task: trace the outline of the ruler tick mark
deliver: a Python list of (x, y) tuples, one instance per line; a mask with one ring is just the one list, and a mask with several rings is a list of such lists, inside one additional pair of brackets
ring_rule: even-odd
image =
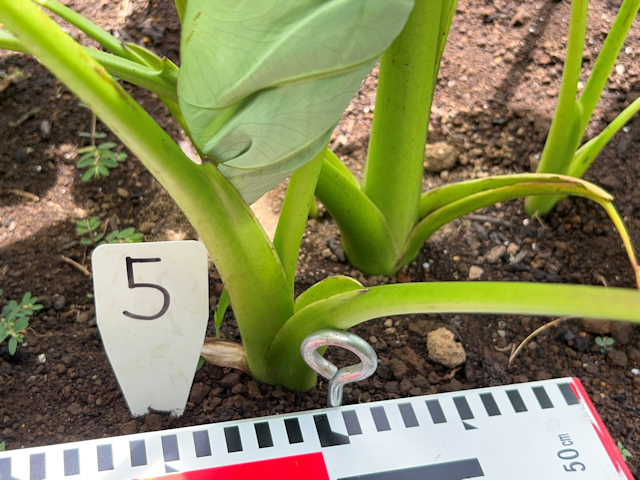
[(64, 457), (64, 475), (67, 476), (77, 475), (80, 474), (79, 453), (79, 449), (74, 449), (64, 450), (63, 459)]
[(490, 393), (479, 394), (488, 416), (500, 416), (501, 412), (492, 394)]
[(242, 443), (238, 426), (233, 426), (231, 427), (225, 427), (224, 432), (227, 448), (228, 453), (234, 453), (243, 451)]
[(341, 445), (350, 444), (349, 436), (332, 431), (329, 422), (328, 417), (325, 413), (320, 415), (314, 415), (314, 420), (318, 434), (319, 439), (322, 447), (327, 447)]
[(164, 460), (165, 462), (174, 461), (180, 460), (179, 450), (178, 446), (177, 437), (174, 433), (174, 435), (166, 435), (161, 437), (161, 441), (163, 453)]
[(506, 392), (509, 399), (513, 407), (515, 412), (518, 413), (527, 412), (528, 410), (518, 390), (507, 390)]
[(12, 480), (11, 463), (11, 457), (7, 458), (0, 458), (0, 480)]
[(341, 412), (347, 429), (347, 433), (349, 436), (358, 435), (362, 434), (362, 431), (356, 412), (352, 410), (347, 411)]
[(378, 432), (391, 430), (391, 428), (385, 411), (383, 406), (374, 407), (370, 408), (371, 413), (377, 430)]
[(461, 420), (467, 420), (474, 419), (474, 416), (469, 406), (467, 399), (464, 397), (454, 397), (453, 400), (457, 410), (460, 416)]
[(302, 443), (304, 441), (299, 422), (298, 418), (289, 418), (284, 421), (289, 443), (290, 444)]
[(438, 400), (426, 400), (425, 402), (428, 408), (431, 417), (434, 424), (446, 423), (447, 421), (441, 406)]
[(194, 431), (193, 434), (194, 445), (196, 453), (196, 457), (198, 458), (210, 456), (212, 455), (210, 442), (208, 432), (207, 430), (201, 430), (197, 431)]
[(131, 466), (134, 467), (147, 465), (147, 458), (145, 440), (133, 440), (129, 442), (130, 452)]
[(570, 406), (579, 404), (579, 400), (576, 395), (569, 383), (558, 384), (558, 388), (559, 388), (568, 406)]
[(30, 480), (43, 480), (46, 478), (45, 457), (45, 453), (39, 453), (30, 455)]
[(420, 426), (416, 416), (414, 409), (410, 403), (404, 403), (398, 405), (404, 424), (406, 428), (416, 427)]
[(539, 386), (537, 387), (533, 387), (532, 389), (542, 409), (546, 409), (554, 407), (552, 402), (543, 386)]
[(259, 422), (254, 425), (256, 435), (258, 442), (259, 448), (266, 448), (273, 447), (273, 441), (270, 429), (268, 422)]
[(97, 445), (97, 452), (98, 470), (103, 471), (114, 470), (114, 465), (112, 448), (112, 444), (106, 444), (102, 445)]

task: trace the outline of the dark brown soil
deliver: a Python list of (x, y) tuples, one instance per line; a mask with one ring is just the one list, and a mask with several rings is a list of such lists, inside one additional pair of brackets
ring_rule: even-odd
[[(63, 256), (89, 267), (88, 250), (77, 241), (75, 221), (96, 215), (112, 228), (134, 226), (145, 233), (145, 241), (191, 239), (197, 236), (175, 205), (146, 169), (131, 157), (108, 178), (81, 184), (75, 151), (87, 141), (76, 134), (90, 129), (91, 114), (60, 83), (28, 56), (4, 53), (0, 57), (0, 70), (19, 69), (25, 76), (0, 93), (0, 283), (5, 298), (15, 298), (31, 290), (46, 307), (32, 322), (24, 343), (13, 358), (3, 349), (0, 359), (0, 438), (11, 449), (318, 408), (325, 406), (326, 384), (301, 395), (258, 383), (243, 374), (208, 365), (197, 373), (187, 411), (178, 419), (154, 413), (135, 420), (129, 415), (106, 358), (95, 323), (91, 279), (62, 260)], [(347, 388), (345, 402), (353, 403), (566, 376), (580, 377), (613, 436), (635, 454), (628, 462), (634, 474), (640, 466), (640, 435), (639, 426), (640, 377), (631, 371), (640, 368), (640, 331), (625, 324), (583, 325), (580, 319), (569, 320), (539, 335), (509, 367), (507, 358), (513, 347), (550, 319), (530, 317), (445, 315), (384, 318), (359, 326), (353, 330), (373, 344), (383, 363), (372, 378)], [(498, 173), (529, 171), (542, 146), (552, 116), (562, 65), (570, 3), (494, 1), (485, 3), (461, 0), (445, 55), (432, 117), (430, 141), (445, 141), (460, 150), (459, 164), (438, 174), (425, 173), (425, 187)], [(451, 223), (426, 243), (418, 259), (396, 280), (424, 281), (467, 280), (472, 265), (483, 269), (481, 280), (557, 282), (633, 287), (632, 272), (619, 238), (602, 210), (584, 200), (565, 200), (544, 222), (525, 220), (521, 201), (495, 206)], [(107, 1), (69, 0), (68, 5), (129, 41), (139, 41), (178, 62), (179, 23), (169, 0), (123, 2), (133, 9), (124, 15)], [(595, 162), (586, 178), (606, 187), (614, 196), (637, 245), (640, 241), (640, 120), (633, 120)], [(397, 279), (364, 276), (336, 258), (339, 232), (329, 217), (309, 222), (297, 278), (297, 292), (334, 273), (351, 274), (366, 285), (393, 282)], [(351, 104), (335, 134), (332, 145), (355, 172), (361, 175), (375, 96), (375, 71)], [(609, 83), (588, 135), (595, 135), (617, 113), (639, 95), (638, 28), (631, 33)], [(452, 371), (428, 360), (425, 334), (442, 325), (454, 331), (463, 344), (468, 357), (464, 367)], [(616, 12), (611, 5), (601, 0), (592, 2), (585, 67), (590, 68)], [(132, 93), (176, 139), (181, 134), (154, 97), (131, 87)], [(604, 356), (594, 344), (596, 334), (615, 337), (614, 353)], [(210, 271), (212, 312), (222, 287), (214, 269)], [(223, 327), (224, 338), (240, 340), (230, 313)], [(509, 245), (511, 254), (489, 255), (493, 247)], [(20, 189), (40, 197), (37, 203), (10, 191)]]

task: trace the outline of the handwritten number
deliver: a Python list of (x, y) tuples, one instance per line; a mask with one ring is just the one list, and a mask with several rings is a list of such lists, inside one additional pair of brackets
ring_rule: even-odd
[(140, 320), (154, 320), (164, 315), (168, 310), (170, 303), (170, 299), (169, 292), (163, 287), (157, 284), (145, 283), (136, 283), (134, 279), (133, 263), (143, 263), (160, 262), (161, 258), (136, 258), (126, 257), (126, 265), (128, 281), (128, 287), (132, 289), (135, 288), (152, 288), (160, 291), (163, 295), (163, 305), (160, 311), (153, 315), (148, 316), (135, 314), (125, 310), (123, 314), (128, 317)]

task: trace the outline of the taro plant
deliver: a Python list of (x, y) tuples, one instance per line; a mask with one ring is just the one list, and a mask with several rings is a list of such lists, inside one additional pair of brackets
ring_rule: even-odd
[[(582, 177), (593, 161), (614, 136), (640, 109), (640, 98), (635, 100), (628, 106), (596, 136), (580, 146), (595, 108), (605, 86), (626, 37), (640, 6), (640, 0), (623, 0), (618, 12), (581, 94), (577, 97), (579, 86), (587, 22), (588, 0), (572, 0), (571, 5), (570, 23), (562, 79), (555, 112), (536, 173), (558, 173), (578, 178)], [(555, 195), (528, 197), (525, 207), (528, 214), (533, 215), (537, 212), (542, 215), (547, 214), (563, 196)]]
[[(37, 303), (38, 298), (31, 295), (31, 292), (26, 292), (20, 302), (12, 299), (2, 309), (0, 316), (0, 344), (7, 338), (8, 350), (11, 355), (14, 355), (17, 349), (18, 343), (22, 342), (24, 336), (24, 332), (28, 327), (30, 317), (43, 308), (43, 305)], [(4, 293), (0, 288), (0, 296)]]
[[(490, 204), (526, 195), (571, 194), (589, 198), (604, 206), (619, 230), (640, 283), (639, 268), (625, 228), (607, 193), (588, 182), (558, 175), (512, 175), (449, 185), (421, 194), (422, 160), (430, 103), (447, 32), (455, 5), (455, 1), (407, 0), (193, 0), (176, 2), (182, 25), (181, 68), (140, 47), (122, 43), (103, 30), (53, 0), (0, 0), (0, 20), (8, 31), (0, 34), (0, 46), (33, 54), (88, 105), (157, 178), (184, 211), (206, 245), (222, 279), (244, 343), (232, 348), (235, 362), (260, 381), (302, 391), (315, 385), (316, 375), (302, 360), (299, 350), (302, 339), (321, 328), (346, 329), (369, 319), (390, 315), (423, 312), (482, 312), (600, 317), (640, 322), (640, 292), (623, 289), (551, 284), (442, 282), (387, 285), (368, 288), (343, 275), (326, 279), (294, 298), (294, 276), (301, 240), (315, 191), (338, 221), (350, 260), (365, 272), (393, 273), (411, 260), (424, 240), (435, 230), (455, 217)], [(331, 132), (364, 77), (382, 54), (380, 81), (370, 157), (362, 187), (326, 147)], [(193, 163), (178, 146), (125, 91), (112, 76), (154, 91), (183, 127), (202, 159)], [(270, 241), (248, 205), (290, 174), (290, 180), (274, 240)], [(99, 42), (110, 54), (80, 47), (36, 3), (59, 15)], [(228, 346), (223, 342), (213, 342), (204, 349), (214, 356)]]

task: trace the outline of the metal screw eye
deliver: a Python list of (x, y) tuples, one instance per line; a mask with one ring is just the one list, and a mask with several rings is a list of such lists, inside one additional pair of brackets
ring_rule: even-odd
[[(352, 333), (331, 329), (323, 329), (306, 336), (301, 345), (301, 353), (304, 360), (312, 369), (325, 378), (329, 380), (327, 404), (331, 407), (336, 407), (342, 405), (343, 389), (345, 384), (365, 379), (374, 373), (378, 364), (378, 358), (372, 347), (363, 339)], [(361, 361), (360, 363), (339, 369), (333, 364), (324, 358), (318, 353), (317, 348), (332, 345), (347, 349), (357, 355)]]

